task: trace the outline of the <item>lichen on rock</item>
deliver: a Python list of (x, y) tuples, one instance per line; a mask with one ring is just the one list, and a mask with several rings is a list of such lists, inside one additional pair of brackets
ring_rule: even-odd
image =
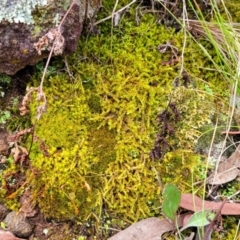
[[(16, 0), (12, 1), (8, 0), (4, 0), (0, 5), (1, 10), (0, 17), (0, 33), (1, 37), (0, 42), (0, 73), (4, 73), (9, 75), (13, 75), (19, 70), (23, 68), (27, 65), (34, 65), (41, 60), (47, 57), (50, 52), (46, 49), (40, 56), (34, 46), (34, 45), (42, 37), (52, 29), (57, 27), (69, 8), (72, 1), (70, 0), (58, 0), (60, 1), (46, 0), (41, 1), (39, 0)], [(82, 31), (84, 21), (86, 15), (90, 18), (95, 14), (98, 9), (100, 4), (99, 1), (76, 0), (72, 8), (66, 17), (61, 28), (61, 33), (65, 41), (63, 52), (64, 55), (71, 53), (76, 49), (78, 40)], [(89, 8), (85, 6), (88, 4)]]
[(13, 23), (13, 22), (18, 23), (18, 22), (28, 24), (33, 24), (34, 20), (32, 16), (32, 10), (37, 6), (43, 6), (47, 4), (49, 2), (46, 0), (2, 0), (0, 4), (1, 11), (0, 12), (0, 22), (3, 20)]

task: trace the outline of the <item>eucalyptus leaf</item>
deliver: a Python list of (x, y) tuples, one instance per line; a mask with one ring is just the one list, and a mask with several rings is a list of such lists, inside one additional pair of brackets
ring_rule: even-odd
[(181, 194), (179, 190), (175, 185), (171, 184), (167, 184), (165, 187), (163, 194), (163, 202), (162, 206), (163, 214), (168, 218), (175, 220), (176, 214), (177, 209), (178, 209), (181, 197)]

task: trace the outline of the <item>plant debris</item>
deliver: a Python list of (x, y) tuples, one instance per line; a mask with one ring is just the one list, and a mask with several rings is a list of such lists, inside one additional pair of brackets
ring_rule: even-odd
[(196, 211), (200, 211), (204, 209), (208, 209), (217, 210), (221, 209), (221, 215), (240, 215), (240, 204), (238, 203), (228, 202), (224, 203), (224, 206), (222, 201), (218, 202), (209, 201), (203, 200), (197, 196), (196, 196), (192, 194), (182, 194), (181, 197), (180, 205), (179, 206), (185, 209), (190, 210), (196, 212)]
[(167, 138), (167, 136), (172, 135), (173, 135), (175, 131), (174, 128), (173, 124), (170, 122), (174, 121), (175, 122), (180, 120), (180, 114), (177, 108), (175, 103), (170, 102), (168, 106), (163, 112), (158, 115), (159, 131), (157, 135), (157, 140), (155, 141), (155, 145), (150, 154), (151, 159), (155, 160), (156, 159), (161, 159), (161, 158), (166, 152), (169, 146)]
[(227, 159), (224, 162), (220, 163), (216, 170), (211, 174), (207, 180), (207, 183), (213, 185), (218, 185), (226, 183), (231, 181), (235, 179), (240, 173), (240, 169), (239, 171), (240, 165), (240, 145), (239, 145), (234, 153)]

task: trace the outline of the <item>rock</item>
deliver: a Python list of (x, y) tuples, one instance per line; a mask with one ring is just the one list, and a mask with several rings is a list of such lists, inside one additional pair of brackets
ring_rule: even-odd
[(23, 240), (23, 238), (19, 238), (15, 237), (12, 233), (8, 231), (0, 230), (0, 239), (3, 240)]
[(8, 135), (6, 131), (2, 130), (0, 130), (0, 155), (2, 155), (7, 156), (9, 153), (9, 146), (7, 141), (7, 137)]
[(8, 145), (5, 139), (1, 139), (0, 137), (0, 154), (3, 155), (7, 155), (8, 153), (9, 146)]
[(8, 213), (10, 211), (2, 204), (0, 204), (0, 222), (2, 222)]
[[(48, 56), (53, 42), (53, 33), (57, 28), (73, 0), (10, 0), (0, 0), (0, 7), (1, 8), (0, 15), (0, 73), (5, 73), (9, 75), (13, 75), (19, 70), (23, 68), (27, 65), (34, 65), (39, 61)], [(66, 17), (61, 28), (62, 51), (55, 51), (55, 55), (60, 54), (67, 54), (71, 53), (76, 49), (78, 40), (82, 30), (85, 19), (95, 16), (100, 4), (100, 0), (75, 0), (75, 3)], [(40, 44), (41, 51), (35, 47)]]
[(8, 230), (10, 231), (19, 237), (26, 238), (30, 236), (33, 230), (33, 227), (28, 221), (25, 217), (23, 213), (14, 212), (14, 211), (8, 214), (4, 220), (4, 222), (6, 225)]

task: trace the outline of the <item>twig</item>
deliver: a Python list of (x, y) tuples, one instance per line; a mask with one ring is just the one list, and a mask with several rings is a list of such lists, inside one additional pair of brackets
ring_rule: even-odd
[(58, 30), (60, 33), (61, 27), (67, 16), (71, 10), (76, 1), (77, 0), (73, 0), (70, 6), (62, 19), (58, 27)]
[(121, 12), (127, 8), (129, 7), (136, 2), (138, 1), (136, 0), (134, 0), (122, 8), (115, 12), (114, 12), (109, 16), (94, 23), (92, 24), (95, 26), (105, 21), (114, 17), (114, 15), (115, 15)]
[[(47, 99), (46, 101), (46, 96), (43, 90), (43, 85), (47, 70), (48, 67), (53, 53), (56, 42), (56, 36), (55, 36), (50, 52), (48, 56), (48, 58), (43, 72), (40, 84), (38, 89), (37, 100), (39, 101), (43, 101), (43, 103), (39, 106), (38, 107), (37, 111), (38, 113), (36, 118), (39, 120), (42, 114), (46, 109)], [(57, 29), (57, 30), (60, 36), (61, 34), (61, 29), (62, 25), (70, 11), (75, 3), (76, 0), (73, 0), (71, 4), (61, 21)]]
[(202, 239), (203, 240), (208, 240), (209, 238), (209, 236), (214, 229), (214, 225), (215, 223), (219, 218), (220, 216), (221, 218), (221, 211), (224, 205), (227, 201), (227, 198), (225, 198), (217, 212), (214, 218), (210, 223)]
[(240, 131), (225, 131), (221, 132), (221, 134), (234, 135), (240, 134)]
[[(38, 88), (37, 89), (38, 91), (37, 96), (37, 100), (39, 101), (43, 101), (43, 103), (38, 106), (37, 111), (37, 115), (35, 121), (33, 125), (33, 132), (31, 141), (30, 146), (28, 151), (30, 155), (30, 153), (32, 148), (34, 138), (36, 123), (37, 125), (37, 120), (39, 120), (43, 112), (46, 110), (47, 102), (46, 96), (43, 90), (43, 85), (49, 63), (52, 56), (54, 50), (56, 37), (55, 37), (49, 54), (48, 57), (44, 70), (42, 75), (40, 84)], [(76, 1), (77, 0), (73, 0), (70, 6), (65, 14), (62, 19), (57, 29), (57, 31), (61, 37), (61, 29), (62, 25), (66, 18)]]
[[(41, 81), (39, 88), (39, 91), (42, 92), (44, 79), (46, 74), (49, 63), (52, 56), (53, 51), (54, 47), (54, 43), (53, 41), (53, 45), (49, 54), (46, 65), (45, 66), (44, 71), (42, 76)], [(61, 33), (61, 29), (62, 25), (70, 11), (75, 3), (76, 0), (73, 0), (71, 4), (61, 21), (57, 29), (59, 33)]]

